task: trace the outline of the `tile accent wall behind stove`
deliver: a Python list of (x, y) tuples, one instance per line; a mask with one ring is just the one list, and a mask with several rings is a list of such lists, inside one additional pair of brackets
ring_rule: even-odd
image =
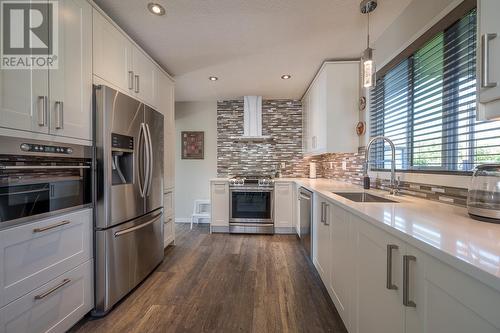
[(302, 105), (300, 100), (263, 100), (262, 111), (263, 126), (262, 131), (264, 136), (271, 136), (270, 140), (260, 142), (242, 141), (234, 139), (243, 135), (243, 116), (244, 104), (243, 100), (226, 100), (217, 102), (217, 127), (218, 131), (217, 144), (217, 171), (219, 177), (223, 177), (239, 175), (273, 175), (278, 164), (282, 162), (287, 163), (282, 173), (286, 177), (303, 177), (305, 173), (302, 152)]

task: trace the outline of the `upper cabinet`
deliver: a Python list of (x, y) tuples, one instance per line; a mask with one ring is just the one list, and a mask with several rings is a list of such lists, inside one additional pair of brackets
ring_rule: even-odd
[(88, 140), (92, 139), (91, 121), (92, 103), (92, 7), (86, 0), (66, 0), (59, 2), (59, 24), (58, 43), (59, 47), (58, 68), (50, 71), (50, 85), (48, 103), (48, 108), (50, 115), (50, 121), (49, 126), (51, 134)]
[(161, 72), (157, 66), (119, 30), (98, 11), (94, 9), (93, 20), (94, 27), (93, 32), (94, 47), (93, 49), (94, 75), (109, 83), (123, 92), (136, 98), (146, 103), (155, 108), (159, 107), (159, 76)]
[(359, 78), (359, 61), (342, 61), (340, 62), (325, 62), (316, 76), (303, 98), (303, 147), (305, 155), (317, 155), (327, 153), (336, 153), (357, 152), (358, 144), (358, 139), (355, 132), (355, 127), (358, 120)]
[(497, 14), (500, 13), (500, 2), (497, 0), (478, 0), (478, 52), (477, 57), (478, 63), (477, 65), (479, 98), (478, 109), (480, 119), (500, 119), (500, 21)]
[(167, 76), (160, 72), (158, 83), (159, 81), (159, 92), (158, 96), (159, 102), (159, 110), (164, 116), (164, 185), (165, 189), (170, 189), (174, 187), (175, 179), (175, 129), (174, 106), (174, 82)]
[[(57, 66), (49, 67), (22, 69), (0, 69), (0, 127), (16, 130), (26, 131), (39, 134), (46, 134), (69, 137), (76, 139), (91, 140), (91, 109), (92, 93), (91, 89), (92, 63), (92, 6), (84, 0), (59, 1), (57, 33), (50, 34), (47, 30), (47, 39), (52, 44), (58, 45), (55, 55), (57, 56)], [(56, 44), (53, 39), (55, 35), (58, 39)]]

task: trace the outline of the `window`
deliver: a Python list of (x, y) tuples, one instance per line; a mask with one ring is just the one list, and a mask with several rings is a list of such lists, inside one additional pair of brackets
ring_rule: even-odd
[[(397, 169), (403, 170), (436, 171), (470, 171), (478, 164), (490, 162), (500, 162), (500, 121), (481, 122), (476, 119), (476, 11), (475, 8), (443, 31), (439, 32), (410, 55), (388, 70), (377, 81), (377, 85), (371, 90), (371, 101), (370, 124), (371, 136), (383, 135), (389, 137), (396, 145)], [(388, 146), (379, 141), (374, 145), (371, 158), (377, 169), (390, 169), (391, 152)]]

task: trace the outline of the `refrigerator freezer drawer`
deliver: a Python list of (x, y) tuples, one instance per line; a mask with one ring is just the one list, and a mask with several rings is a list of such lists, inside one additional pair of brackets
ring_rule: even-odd
[(96, 307), (92, 315), (105, 315), (113, 306), (117, 302), (142, 281), (163, 259), (163, 209), (161, 208), (137, 219), (109, 229), (96, 231)]

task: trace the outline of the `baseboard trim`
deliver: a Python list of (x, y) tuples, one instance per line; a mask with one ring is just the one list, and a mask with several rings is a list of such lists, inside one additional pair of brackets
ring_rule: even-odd
[(277, 234), (296, 234), (296, 228), (292, 227), (275, 227), (274, 229), (274, 233)]
[(229, 233), (229, 226), (211, 226), (211, 232), (214, 233)]

